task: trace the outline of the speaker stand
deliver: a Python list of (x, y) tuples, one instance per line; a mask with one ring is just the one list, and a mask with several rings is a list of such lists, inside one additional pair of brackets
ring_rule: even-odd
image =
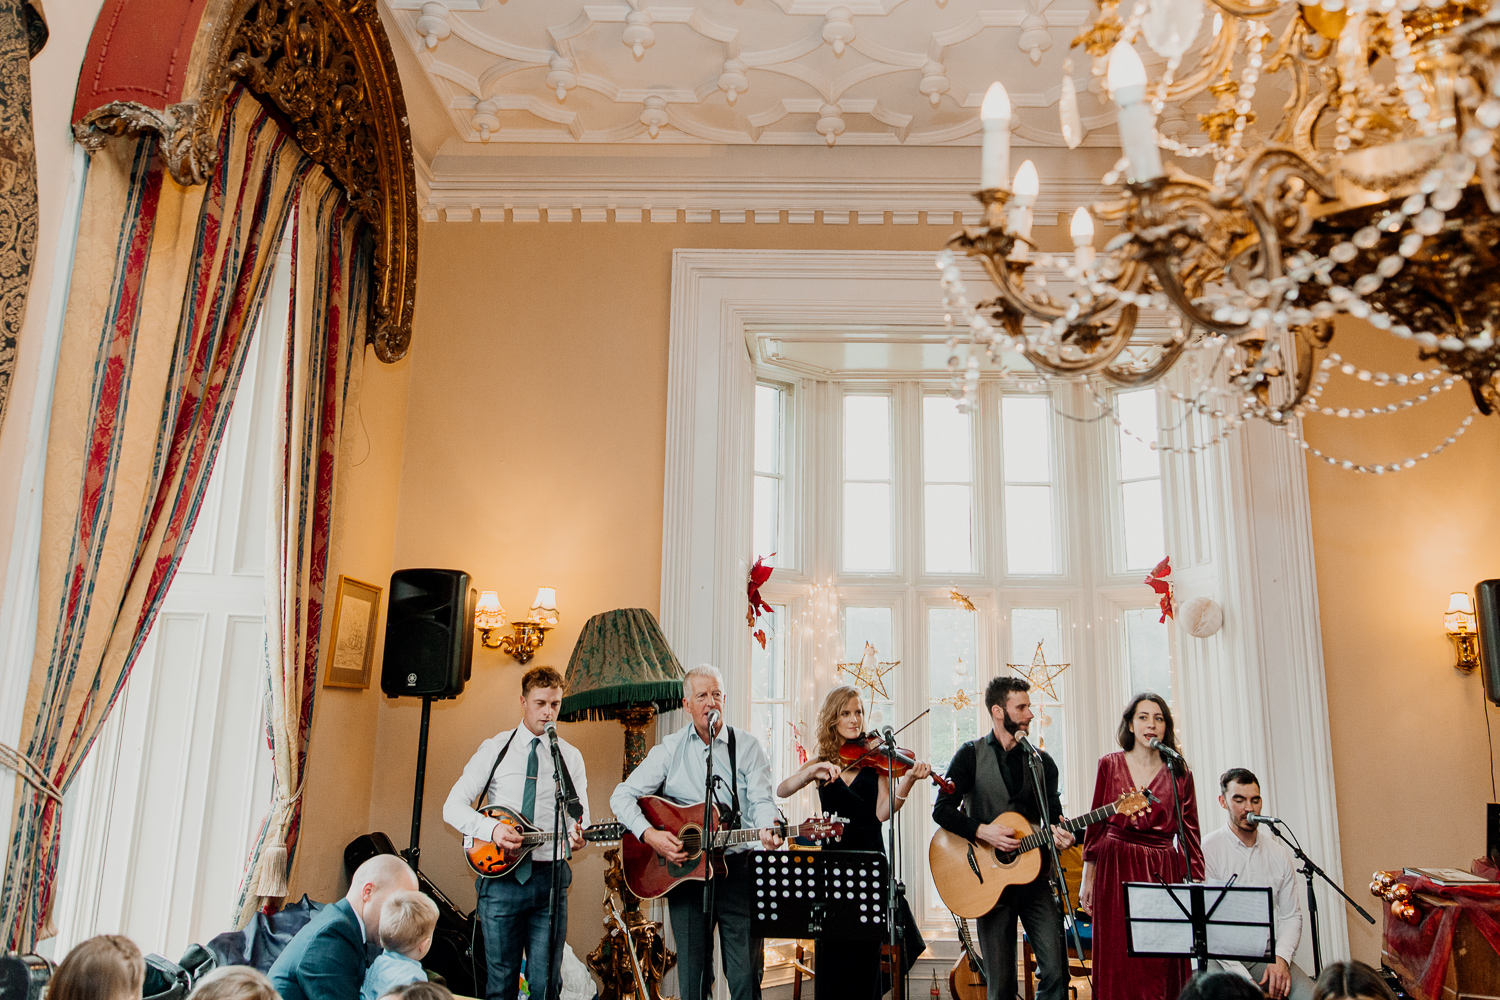
[(428, 746), (432, 696), (424, 696), (422, 700), (422, 709), (414, 789), (413, 807), (409, 846), (407, 850), (401, 852), (414, 871), (419, 871), (421, 819), (422, 815), (426, 762)]

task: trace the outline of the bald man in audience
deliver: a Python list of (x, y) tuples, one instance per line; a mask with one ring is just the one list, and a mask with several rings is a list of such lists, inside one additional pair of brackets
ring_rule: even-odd
[(380, 855), (366, 861), (355, 871), (347, 896), (318, 912), (287, 946), (270, 969), (270, 979), (283, 1000), (358, 1000), (368, 961), (379, 954), (381, 906), (393, 892), (418, 890), (417, 876), (403, 859), (395, 855)]

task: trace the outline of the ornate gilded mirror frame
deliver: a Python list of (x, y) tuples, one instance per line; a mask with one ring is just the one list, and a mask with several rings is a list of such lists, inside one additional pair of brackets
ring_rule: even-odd
[[(352, 205), (371, 223), (377, 235), (374, 290), (376, 320), (368, 337), (382, 362), (401, 360), (409, 347), (415, 296), (418, 224), (413, 151), (403, 95), (391, 47), (374, 0), (107, 0), (91, 39), (75, 113), (74, 137), (92, 151), (112, 136), (157, 132), (170, 173), (180, 184), (203, 184), (216, 161), (215, 129), (229, 90), (238, 82), (285, 115), (302, 149), (344, 187)], [(156, 34), (160, 77), (138, 86), (108, 79), (137, 71), (111, 59), (110, 48), (126, 48), (145, 21)], [(92, 96), (148, 95), (148, 100), (113, 100), (86, 108)], [(177, 56), (191, 45), (184, 73)], [(177, 46), (173, 48), (171, 29), (179, 26)]]

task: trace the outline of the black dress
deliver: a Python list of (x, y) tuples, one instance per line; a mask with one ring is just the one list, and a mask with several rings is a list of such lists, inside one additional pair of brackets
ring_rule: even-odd
[[(816, 947), (814, 994), (819, 995), (819, 984), (827, 984), (828, 991), (820, 994), (827, 1000), (877, 1000), (889, 990), (889, 976), (880, 976), (880, 942), (854, 942), (819, 938)], [(879, 788), (879, 774), (874, 768), (861, 768), (850, 784), (838, 778), (819, 787), (821, 809), (827, 813), (834, 813), (846, 819), (843, 837), (829, 849), (885, 853), (885, 827), (876, 817)], [(903, 928), (903, 972), (908, 971), (925, 949), (925, 943), (904, 898), (900, 904)]]

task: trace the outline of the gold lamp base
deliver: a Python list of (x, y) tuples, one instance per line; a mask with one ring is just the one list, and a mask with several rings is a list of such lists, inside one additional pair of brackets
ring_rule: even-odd
[(1453, 641), (1456, 657), (1455, 668), (1465, 674), (1472, 673), (1479, 665), (1478, 635), (1474, 632), (1464, 632), (1462, 633), (1449, 633), (1449, 637)]
[(499, 628), (479, 628), (481, 643), (486, 648), (499, 649), (507, 653), (523, 665), (531, 659), (544, 641), (546, 632), (553, 626), (534, 620), (524, 620), (511, 623), (511, 635), (497, 635)]

